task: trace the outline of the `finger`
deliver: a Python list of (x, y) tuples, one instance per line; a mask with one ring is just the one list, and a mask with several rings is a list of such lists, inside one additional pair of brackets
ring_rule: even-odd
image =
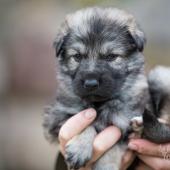
[(155, 170), (170, 170), (170, 160), (166, 159), (159, 158), (145, 155), (138, 155), (139, 159), (141, 159), (144, 163), (150, 167)]
[(85, 110), (79, 113), (67, 120), (65, 124), (61, 127), (59, 134), (60, 149), (63, 150), (63, 147), (64, 149), (66, 143), (73, 137), (80, 133), (83, 130), (90, 124), (91, 124), (94, 119), (95, 119), (96, 115), (96, 111), (93, 109), (89, 109)]
[(140, 161), (135, 169), (136, 170), (154, 170), (152, 169), (144, 163), (141, 161)]
[(158, 120), (160, 123), (167, 124), (168, 126), (169, 122), (168, 121), (164, 119), (158, 118)]
[(97, 135), (94, 141), (93, 146), (94, 150), (93, 151), (93, 157), (91, 161), (89, 162), (94, 162), (99, 158), (110, 148), (119, 140), (121, 136), (121, 132), (118, 128), (114, 126), (111, 126), (105, 129)]
[(156, 144), (146, 140), (142, 139), (134, 139), (130, 140), (130, 141), (128, 145), (128, 148), (137, 152), (141, 154), (149, 155), (152, 156), (156, 156), (163, 157), (165, 152), (168, 152), (168, 147), (169, 149), (169, 153), (170, 151), (170, 144)]
[(80, 170), (91, 170), (91, 168), (89, 167), (85, 167), (83, 168), (78, 169)]
[(136, 156), (133, 151), (129, 150), (127, 150), (123, 156), (121, 166), (120, 170), (121, 169), (122, 170), (126, 170), (131, 164), (135, 158)]

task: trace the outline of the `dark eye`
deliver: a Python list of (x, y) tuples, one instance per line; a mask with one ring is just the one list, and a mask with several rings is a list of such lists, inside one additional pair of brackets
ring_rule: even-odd
[(118, 56), (117, 54), (108, 54), (110, 55), (106, 55), (102, 57), (103, 59), (107, 61), (111, 61), (115, 60)]
[(81, 54), (76, 54), (72, 56), (76, 62), (80, 62), (82, 58)]

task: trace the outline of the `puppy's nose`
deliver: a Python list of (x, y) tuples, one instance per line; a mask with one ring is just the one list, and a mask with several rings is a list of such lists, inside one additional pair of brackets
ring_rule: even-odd
[(99, 81), (95, 79), (86, 79), (84, 82), (84, 88), (88, 89), (89, 90), (93, 90), (98, 88), (99, 86)]

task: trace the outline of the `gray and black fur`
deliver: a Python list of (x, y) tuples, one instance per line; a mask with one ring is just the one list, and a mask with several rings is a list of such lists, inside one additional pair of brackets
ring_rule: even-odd
[[(143, 115), (143, 124), (144, 128), (143, 129), (143, 133), (144, 137), (154, 142), (159, 143), (163, 143), (170, 142), (170, 68), (166, 67), (158, 66), (149, 73), (148, 79), (149, 89), (151, 97), (151, 105), (152, 107), (146, 110)], [(159, 119), (163, 120), (164, 122), (165, 123), (160, 122)]]
[(97, 111), (97, 118), (91, 125), (75, 138), (74, 138), (67, 144), (65, 157), (68, 165), (71, 169), (78, 169), (86, 164), (92, 157), (92, 148), (94, 139), (97, 134), (108, 126), (113, 124), (120, 128), (122, 132), (122, 138), (116, 145), (102, 156), (93, 166), (93, 170), (119, 170), (122, 156), (126, 149), (126, 138), (131, 130), (130, 121), (134, 116), (141, 116), (144, 111), (145, 106), (148, 101), (148, 85), (144, 73), (144, 57), (142, 53), (145, 41), (144, 34), (137, 24), (133, 16), (121, 10), (113, 8), (108, 8), (104, 9), (98, 8), (86, 8), (68, 16), (63, 24), (54, 44), (55, 46), (58, 63), (57, 72), (57, 79), (59, 83), (56, 95), (56, 100), (48, 107), (44, 116), (44, 127), (46, 137), (51, 141), (56, 141), (58, 136), (59, 131), (64, 122), (72, 116), (85, 109), (92, 107)]

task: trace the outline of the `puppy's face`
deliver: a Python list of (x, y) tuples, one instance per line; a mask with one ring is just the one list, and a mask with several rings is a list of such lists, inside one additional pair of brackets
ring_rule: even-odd
[(55, 43), (57, 55), (60, 62), (62, 72), (70, 76), (72, 79), (73, 88), (76, 94), (82, 98), (91, 102), (95, 102), (107, 100), (118, 94), (126, 81), (126, 79), (133, 70), (142, 68), (143, 61), (139, 56), (135, 57), (143, 50), (144, 38), (143, 33), (138, 29), (133, 17), (126, 13), (117, 9), (110, 9), (90, 8), (78, 12), (68, 17), (64, 25), (63, 30), (58, 36)]

